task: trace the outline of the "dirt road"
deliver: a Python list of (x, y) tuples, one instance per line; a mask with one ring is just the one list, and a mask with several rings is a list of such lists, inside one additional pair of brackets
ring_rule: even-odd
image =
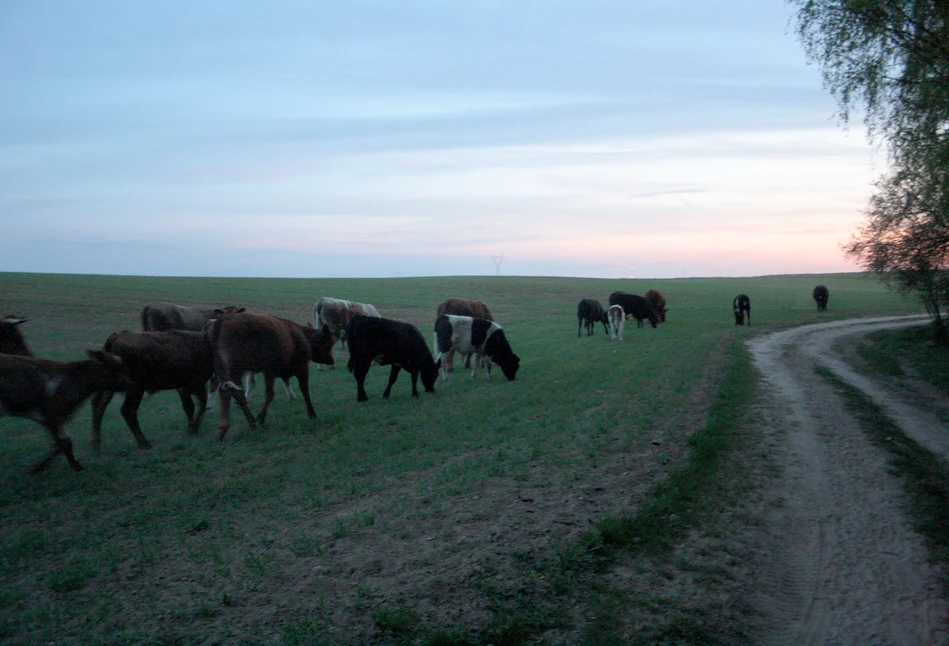
[(769, 509), (753, 543), (756, 586), (752, 606), (760, 613), (765, 627), (759, 641), (770, 644), (949, 644), (948, 608), (935, 569), (928, 564), (922, 538), (912, 529), (902, 485), (889, 470), (886, 454), (870, 443), (854, 418), (845, 410), (841, 398), (814, 371), (816, 365), (825, 366), (875, 400), (906, 433), (928, 449), (949, 459), (949, 427), (929, 404), (935, 400), (916, 389), (884, 384), (860, 374), (832, 348), (841, 341), (876, 330), (926, 323), (925, 316), (840, 321), (792, 329), (759, 337), (750, 342), (755, 361), (767, 384), (763, 410), (765, 440), (778, 475), (767, 497)]

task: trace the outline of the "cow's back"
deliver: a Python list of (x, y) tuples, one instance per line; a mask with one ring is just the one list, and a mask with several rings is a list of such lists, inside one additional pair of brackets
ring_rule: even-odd
[(452, 297), (439, 304), (436, 311), (436, 318), (446, 315), (468, 316), (474, 318), (482, 318), (493, 322), (493, 317), (487, 305), (482, 301), (457, 298)]
[(224, 315), (217, 319), (211, 329), (211, 336), (217, 360), (227, 365), (232, 377), (247, 372), (282, 372), (288, 366), (309, 362), (308, 342), (302, 332), (287, 325), (280, 319), (266, 315), (245, 313)]
[(396, 320), (362, 315), (356, 315), (351, 318), (346, 327), (346, 336), (348, 340), (351, 358), (370, 358), (381, 357), (380, 363), (384, 365), (394, 363), (405, 364), (406, 369), (418, 369), (427, 359), (432, 360), (431, 353), (420, 331), (412, 324)]

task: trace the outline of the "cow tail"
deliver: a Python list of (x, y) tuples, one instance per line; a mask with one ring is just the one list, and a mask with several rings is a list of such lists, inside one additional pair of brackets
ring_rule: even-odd
[(151, 306), (146, 306), (141, 310), (140, 317), (142, 329), (144, 331), (149, 331), (148, 316), (149, 311)]

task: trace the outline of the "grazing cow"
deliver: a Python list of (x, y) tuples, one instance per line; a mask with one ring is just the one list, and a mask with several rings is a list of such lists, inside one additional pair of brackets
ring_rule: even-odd
[(586, 325), (588, 336), (594, 335), (595, 323), (600, 322), (603, 324), (606, 333), (609, 333), (609, 321), (606, 313), (600, 303), (594, 299), (584, 298), (579, 302), (577, 310), (578, 326), (578, 337), (581, 337), (581, 328)]
[(733, 309), (735, 316), (735, 325), (744, 325), (745, 318), (747, 315), (747, 325), (751, 326), (750, 304), (750, 300), (748, 296), (744, 294), (740, 294), (733, 299)]
[(10, 314), (0, 320), (0, 354), (6, 354), (28, 356), (34, 356), (17, 326), (25, 322), (27, 319)]
[(659, 317), (655, 311), (649, 304), (644, 297), (617, 291), (609, 295), (609, 305), (620, 305), (628, 316), (636, 319), (638, 328), (644, 328), (644, 319), (648, 319), (652, 327), (656, 328), (659, 322)]
[(189, 307), (163, 302), (156, 302), (144, 307), (140, 314), (143, 331), (189, 330), (199, 332), (204, 330), (211, 319), (226, 313), (238, 313), (246, 311), (243, 306), (229, 306), (221, 308), (211, 308)]
[[(260, 314), (237, 313), (223, 315), (215, 320), (209, 332), (214, 349), (214, 368), (216, 377), (220, 381), (221, 407), (218, 440), (223, 440), (230, 427), (230, 398), (234, 397), (252, 428), (264, 424), (269, 406), (274, 396), (274, 382), (276, 378), (287, 379), (296, 376), (310, 419), (316, 416), (309, 393), (309, 362), (329, 364), (333, 361), (331, 349), (336, 339), (325, 324), (319, 330), (310, 325), (305, 326), (289, 320)], [(239, 383), (241, 376), (248, 372), (263, 372), (265, 377), (265, 402), (255, 421)]]
[[(489, 321), (494, 321), (493, 316), (488, 307), (483, 301), (452, 297), (439, 304), (436, 310), (436, 319), (444, 314), (463, 316), (469, 316), (475, 318), (482, 318)], [(453, 372), (453, 360), (455, 352), (451, 351), (442, 358), (448, 372)], [(471, 355), (467, 354), (465, 358), (465, 369), (470, 368)], [(436, 338), (434, 350), (437, 354), (438, 351)]]
[[(127, 390), (121, 410), (122, 415), (141, 449), (151, 448), (141, 429), (137, 413), (145, 394), (165, 390), (176, 390), (188, 420), (188, 431), (196, 435), (205, 410), (206, 386), (214, 371), (213, 347), (207, 333), (178, 330), (156, 332), (136, 332), (124, 331), (110, 334), (103, 347), (103, 351), (120, 356), (134, 385)], [(92, 401), (93, 419), (92, 445), (96, 450), (101, 447), (101, 424), (106, 409), (114, 394), (112, 391), (104, 390), (95, 394)]]
[(382, 317), (373, 305), (364, 303), (328, 297), (321, 297), (314, 307), (314, 322), (317, 328), (327, 325), (331, 333), (341, 342), (341, 346), (345, 347), (347, 343), (345, 335), (346, 326), (352, 317), (358, 315), (373, 317)]
[(43, 470), (59, 453), (63, 453), (74, 470), (81, 470), (82, 466), (74, 456), (72, 442), (62, 426), (81, 404), (94, 393), (103, 390), (124, 390), (131, 385), (119, 358), (101, 351), (89, 351), (89, 359), (66, 363), (16, 355), (0, 355), (0, 416), (11, 416), (27, 418), (38, 422), (50, 431), (55, 442), (55, 448), (32, 467), (31, 472), (36, 473)]
[(626, 317), (626, 313), (621, 305), (612, 305), (609, 309), (607, 315), (610, 324), (611, 336), (611, 340), (623, 341), (623, 331)]
[[(439, 358), (453, 349), (464, 354), (475, 353), (471, 376), (475, 377), (479, 363), (483, 360), (490, 380), (492, 361), (498, 364), (509, 381), (514, 380), (520, 364), (520, 359), (512, 350), (503, 330), (497, 323), (484, 319), (452, 315), (442, 315), (436, 320), (435, 327)], [(442, 367), (442, 379), (447, 381), (448, 371)]]
[(827, 304), (829, 297), (829, 291), (827, 287), (823, 285), (817, 285), (814, 289), (812, 295), (817, 304), (817, 312), (820, 313), (826, 311)]
[(419, 329), (410, 323), (395, 320), (356, 315), (347, 324), (346, 335), (349, 340), (350, 357), (347, 368), (354, 375), (357, 385), (357, 402), (367, 401), (368, 397), (364, 387), (364, 382), (373, 361), (381, 365), (392, 365), (387, 386), (382, 397), (387, 399), (401, 370), (405, 370), (411, 375), (412, 396), (418, 397), (417, 382), (420, 376), (425, 392), (435, 393), (434, 386), (441, 364), (434, 361), (431, 353)]
[(644, 297), (647, 302), (657, 314), (660, 322), (665, 322), (667, 310), (666, 305), (666, 300), (663, 294), (657, 290), (649, 289), (644, 295)]

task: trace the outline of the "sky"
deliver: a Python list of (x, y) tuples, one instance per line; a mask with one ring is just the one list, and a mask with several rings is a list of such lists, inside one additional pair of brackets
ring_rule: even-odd
[(843, 129), (817, 67), (809, 64), (794, 34), (793, 9), (780, 0), (584, 0), (466, 0), (267, 0), (59, 1), (7, 0), (0, 2), (0, 271), (186, 276), (353, 277), (500, 275), (665, 278), (857, 271), (839, 250), (857, 228), (884, 163), (858, 121)]

